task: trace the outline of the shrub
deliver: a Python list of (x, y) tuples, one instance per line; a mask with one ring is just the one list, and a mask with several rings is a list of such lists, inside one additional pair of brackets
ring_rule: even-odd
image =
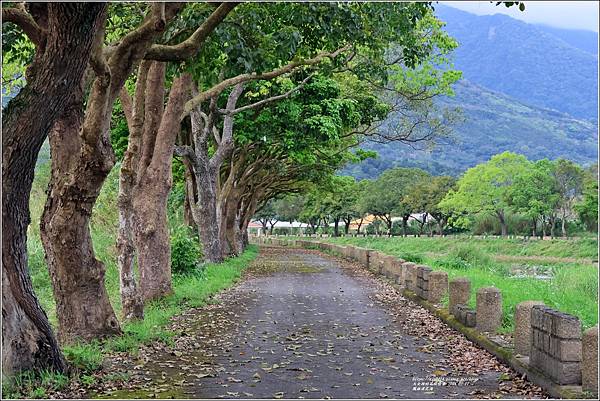
[(419, 263), (423, 263), (424, 258), (423, 257), (423, 256), (419, 254), (409, 253), (404, 253), (399, 257), (407, 261), (419, 264)]
[(473, 266), (481, 267), (491, 265), (492, 261), (490, 257), (475, 246), (473, 245), (458, 245), (450, 251), (449, 257), (466, 263)]
[(175, 274), (185, 274), (194, 273), (199, 270), (199, 262), (202, 257), (202, 252), (198, 238), (190, 233), (190, 229), (186, 227), (180, 227), (174, 229), (171, 234), (171, 262), (172, 272)]

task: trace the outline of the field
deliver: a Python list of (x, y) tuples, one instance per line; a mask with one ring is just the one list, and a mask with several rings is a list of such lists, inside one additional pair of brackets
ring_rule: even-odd
[(471, 306), (475, 306), (475, 292), (478, 287), (495, 286), (501, 290), (503, 298), (504, 318), (503, 331), (508, 332), (512, 330), (514, 310), (515, 305), (526, 300), (541, 300), (552, 307), (579, 317), (582, 321), (585, 328), (598, 324), (598, 243), (597, 239), (527, 241), (518, 239), (478, 239), (463, 237), (430, 238), (424, 237), (363, 238), (359, 237), (327, 238), (328, 241), (343, 244), (349, 244), (377, 250), (410, 261), (427, 265), (434, 269), (448, 271), (449, 278), (466, 277), (471, 278), (472, 288)]

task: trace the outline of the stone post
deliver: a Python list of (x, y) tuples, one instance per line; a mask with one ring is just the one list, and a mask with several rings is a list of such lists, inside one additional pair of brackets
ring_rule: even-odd
[(442, 299), (448, 290), (448, 274), (443, 271), (434, 271), (429, 274), (429, 287), (428, 300), (433, 303), (436, 304), (440, 303)]
[(525, 301), (516, 305), (514, 318), (515, 316), (514, 345), (515, 353), (525, 356), (529, 356), (530, 353), (532, 331), (531, 324), (531, 312), (534, 305), (543, 305), (543, 301)]
[(413, 292), (416, 292), (417, 278), (417, 264), (410, 262), (406, 262), (403, 264), (405, 271), (405, 285), (407, 289)]
[(451, 280), (449, 284), (449, 304), (448, 309), (450, 313), (456, 316), (455, 307), (457, 305), (462, 304), (466, 305), (470, 299), (471, 285), (471, 281), (467, 278), (462, 277)]
[(478, 289), (476, 293), (476, 303), (477, 329), (482, 332), (494, 332), (502, 325), (502, 297), (498, 288), (492, 287), (484, 287)]
[(369, 270), (376, 274), (380, 274), (382, 273), (382, 269), (384, 266), (384, 261), (385, 255), (379, 252), (375, 251), (374, 251), (370, 253), (369, 258)]
[(405, 282), (404, 281), (404, 272), (403, 265), (405, 261), (401, 259), (391, 256), (389, 256), (392, 275), (392, 277), (395, 283), (404, 286)]
[(592, 393), (597, 396), (598, 394), (598, 325), (583, 332), (582, 352), (582, 387), (583, 391), (587, 391)]
[(416, 287), (417, 295), (422, 299), (428, 300), (429, 296), (429, 276), (431, 272), (431, 268), (420, 264), (417, 268), (417, 285)]

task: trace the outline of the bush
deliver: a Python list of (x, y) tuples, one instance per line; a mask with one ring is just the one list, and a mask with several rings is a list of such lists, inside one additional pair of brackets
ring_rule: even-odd
[(171, 262), (172, 272), (175, 274), (186, 274), (198, 272), (199, 268), (199, 262), (202, 257), (202, 250), (198, 238), (189, 231), (191, 230), (186, 227), (180, 227), (174, 229), (171, 235)]
[(404, 253), (400, 255), (400, 258), (407, 261), (419, 264), (419, 263), (423, 263), (424, 259), (422, 255), (418, 254), (410, 253)]
[(474, 265), (482, 266), (491, 264), (491, 259), (488, 255), (484, 253), (474, 245), (458, 245), (450, 251), (450, 256)]
[(440, 266), (453, 269), (467, 269), (473, 267), (479, 268), (484, 267), (488, 267), (492, 265), (492, 260), (489, 256), (473, 245), (459, 245), (452, 249), (448, 256), (445, 258), (437, 261), (440, 265)]

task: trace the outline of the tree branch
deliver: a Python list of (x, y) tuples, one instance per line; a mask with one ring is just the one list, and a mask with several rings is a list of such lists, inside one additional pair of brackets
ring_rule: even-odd
[(297, 91), (303, 87), (313, 75), (311, 74), (302, 81), (299, 85), (294, 88), (283, 94), (264, 99), (255, 103), (248, 105), (229, 111), (225, 109), (219, 109), (219, 114), (229, 115), (233, 115), (247, 110), (254, 109), (266, 104), (287, 98), (293, 93)]
[(150, 47), (146, 53), (145, 58), (158, 61), (183, 61), (192, 56), (198, 51), (208, 36), (216, 27), (238, 3), (230, 2), (225, 2), (220, 5), (198, 28), (191, 36), (182, 42), (176, 45), (167, 45), (155, 44)]
[(186, 115), (199, 104), (210, 98), (219, 94), (227, 88), (237, 84), (253, 80), (268, 80), (290, 72), (301, 66), (309, 66), (317, 64), (326, 58), (334, 58), (344, 51), (350, 48), (349, 44), (332, 52), (322, 52), (313, 58), (299, 61), (294, 61), (280, 68), (262, 74), (252, 73), (242, 74), (222, 81), (206, 91), (202, 92), (186, 103), (184, 110), (184, 114)]
[(11, 22), (20, 27), (28, 37), (36, 46), (40, 46), (45, 38), (45, 31), (39, 26), (31, 15), (23, 9), (10, 7), (11, 8), (2, 8), (2, 22)]

